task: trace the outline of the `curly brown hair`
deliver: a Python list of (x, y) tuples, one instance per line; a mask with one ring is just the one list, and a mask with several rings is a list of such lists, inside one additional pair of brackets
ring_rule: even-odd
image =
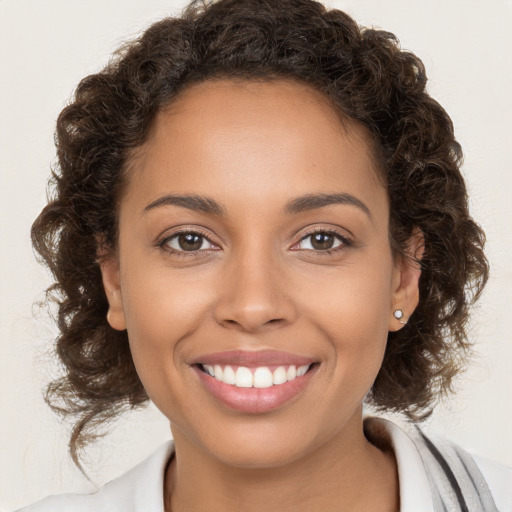
[(488, 276), (488, 264), (483, 252), (484, 234), (468, 214), (467, 190), (459, 169), (463, 157), (447, 112), (425, 92), (426, 78), (423, 63), (413, 54), (402, 50), (393, 33), (358, 26), (345, 12), (330, 10), (312, 0), (221, 0), (213, 3), (195, 0), (178, 18), (166, 18), (149, 27), (138, 39), (122, 47), (102, 71), (82, 79), (71, 102), (58, 117), (56, 136), (58, 167), (53, 171), (51, 199), (32, 226), (33, 245), (56, 279), (47, 293), (58, 303), (59, 336), (55, 348), (66, 374), (49, 385), (46, 397), (53, 409), (76, 418), (70, 441), (70, 452), (77, 463), (77, 449), (93, 437), (93, 431), (124, 409), (141, 405), (149, 399), (138, 377), (130, 354), (127, 333), (113, 330), (106, 321), (108, 306), (98, 262), (98, 248), (116, 250), (118, 203), (122, 195), (127, 167), (135, 149), (144, 143), (156, 113), (190, 84), (217, 78), (270, 80), (289, 78), (306, 83), (325, 94), (342, 114), (364, 125), (372, 133), (390, 200), (390, 243), (396, 255), (404, 255), (410, 235), (419, 227), (424, 237), (419, 306), (402, 330), (389, 333), (384, 361), (367, 400), (379, 409), (403, 412), (414, 421), (429, 415), (438, 397), (451, 389), (452, 379), (462, 367), (470, 347), (465, 331), (469, 308), (480, 294)]

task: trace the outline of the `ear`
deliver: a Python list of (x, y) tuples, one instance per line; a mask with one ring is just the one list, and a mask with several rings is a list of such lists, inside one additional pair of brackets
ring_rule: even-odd
[(114, 255), (109, 255), (100, 259), (100, 267), (102, 275), (103, 284), (109, 305), (109, 309), (107, 315), (107, 320), (112, 328), (121, 331), (126, 329), (126, 321), (124, 311), (120, 282), (120, 275), (118, 258)]
[(421, 274), (420, 260), (422, 259), (424, 251), (424, 238), (423, 234), (419, 228), (415, 228), (408, 242), (405, 256), (400, 256), (396, 263), (391, 301), (391, 309), (389, 317), (389, 331), (398, 331), (405, 325), (417, 306), (419, 301), (419, 281)]

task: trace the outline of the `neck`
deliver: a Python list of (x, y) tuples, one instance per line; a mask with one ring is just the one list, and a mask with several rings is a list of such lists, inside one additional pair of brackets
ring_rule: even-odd
[(383, 452), (368, 442), (364, 436), (361, 416), (358, 421), (351, 420), (330, 442), (318, 447), (296, 460), (272, 468), (243, 468), (230, 466), (204, 452), (197, 444), (192, 443), (177, 429), (173, 429), (176, 448), (176, 455), (166, 472), (166, 512), (179, 512), (187, 510), (206, 510), (214, 512), (277, 510), (284, 512), (310, 512), (330, 510), (342, 510), (346, 511), (367, 510), (389, 512), (398, 510), (398, 480), (395, 460), (391, 452)]

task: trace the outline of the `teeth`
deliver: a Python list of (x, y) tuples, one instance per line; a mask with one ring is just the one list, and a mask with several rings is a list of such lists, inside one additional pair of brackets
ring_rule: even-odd
[(230, 366), (223, 367), (220, 365), (210, 366), (212, 365), (202, 365), (205, 372), (217, 380), (230, 385), (243, 388), (267, 388), (273, 385), (279, 385), (295, 379), (304, 375), (309, 370), (309, 365), (299, 366), (291, 365), (287, 367), (283, 366), (276, 368), (273, 373), (268, 367), (259, 367), (251, 369), (241, 366), (235, 370)]
[(308, 366), (302, 366), (298, 368), (297, 369), (297, 377), (303, 376), (307, 371), (308, 370)]
[(254, 381), (253, 386), (256, 388), (267, 388), (273, 386), (273, 374), (268, 368), (264, 367), (260, 367), (255, 370), (254, 376)]
[(289, 367), (287, 371), (287, 380), (289, 381), (295, 379), (297, 375), (297, 371), (296, 367), (292, 365), (292, 366)]
[(248, 368), (244, 367), (239, 367), (235, 374), (235, 386), (240, 387), (248, 388), (253, 387), (253, 376), (251, 372)]
[(276, 385), (282, 384), (286, 382), (287, 382), (287, 375), (286, 368), (283, 366), (279, 366), (273, 373), (273, 383)]
[(236, 383), (236, 376), (234, 371), (231, 366), (226, 366), (224, 370), (222, 378), (222, 382), (227, 383), (225, 384), (235, 385)]

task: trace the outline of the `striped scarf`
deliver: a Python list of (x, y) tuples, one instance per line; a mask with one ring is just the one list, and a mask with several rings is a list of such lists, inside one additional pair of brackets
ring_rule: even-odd
[(456, 445), (445, 440), (428, 438), (417, 426), (409, 435), (415, 444), (421, 456), (431, 487), (435, 512), (499, 512), (496, 506), (487, 483), (471, 455)]

